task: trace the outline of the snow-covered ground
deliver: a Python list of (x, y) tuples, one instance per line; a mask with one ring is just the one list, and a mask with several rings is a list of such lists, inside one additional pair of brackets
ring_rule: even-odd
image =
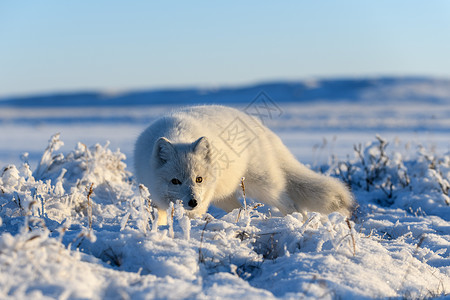
[[(299, 214), (282, 216), (274, 209), (248, 200), (248, 209), (227, 214), (213, 207), (203, 219), (187, 220), (181, 207), (173, 206), (173, 225), (156, 227), (150, 196), (134, 182), (132, 163), (133, 144), (138, 134), (153, 120), (181, 103), (134, 105), (86, 105), (82, 106), (46, 105), (8, 105), (0, 109), (0, 299), (176, 299), (245, 298), (256, 299), (343, 298), (411, 298), (448, 297), (450, 289), (450, 199), (448, 195), (450, 184), (450, 93), (440, 81), (435, 84), (419, 82), (386, 86), (380, 81), (369, 91), (365, 90), (355, 97), (355, 87), (342, 92), (342, 86), (329, 80), (323, 89), (317, 88), (317, 83), (303, 83), (321, 92), (320, 100), (300, 101), (280, 101), (283, 89), (265, 90), (273, 101), (272, 114), (260, 107), (259, 117), (278, 134), (298, 158), (316, 170), (340, 178), (351, 186), (359, 206), (350, 221), (337, 213), (327, 216), (311, 212), (306, 218)], [(239, 101), (222, 102), (254, 114), (260, 102), (245, 101), (246, 95)], [(338, 86), (339, 99), (328, 98)]]

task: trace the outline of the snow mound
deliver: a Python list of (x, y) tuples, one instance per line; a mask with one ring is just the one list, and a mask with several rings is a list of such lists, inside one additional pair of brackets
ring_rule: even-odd
[(432, 153), (422, 149), (408, 156), (395, 149), (390, 151), (387, 141), (380, 138), (366, 146), (355, 146), (355, 158), (321, 167), (328, 173), (339, 177), (351, 186), (359, 205), (351, 221), (338, 213), (326, 215), (311, 212), (305, 218), (298, 213), (280, 217), (276, 210), (253, 202), (228, 214), (213, 208), (202, 218), (188, 219), (181, 206), (176, 203), (168, 210), (169, 221), (167, 226), (157, 226), (157, 211), (152, 207), (151, 196), (146, 188), (137, 186), (123, 161), (126, 157), (118, 151), (114, 152), (105, 145), (86, 146), (80, 143), (69, 154), (56, 153), (62, 144), (58, 134), (51, 138), (34, 173), (26, 162), (19, 168), (13, 165), (3, 168), (0, 178), (0, 298), (67, 299), (83, 298), (98, 299), (145, 299), (156, 298), (179, 299), (230, 298), (244, 297), (257, 299), (292, 298), (355, 298), (386, 297), (422, 298), (448, 295), (450, 288), (450, 215), (449, 199), (450, 156)]

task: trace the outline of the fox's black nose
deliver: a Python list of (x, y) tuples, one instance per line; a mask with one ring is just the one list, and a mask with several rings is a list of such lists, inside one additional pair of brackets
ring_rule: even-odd
[(189, 199), (188, 205), (193, 208), (194, 208), (196, 207), (198, 203), (197, 204), (197, 200), (193, 199), (191, 199), (190, 201)]

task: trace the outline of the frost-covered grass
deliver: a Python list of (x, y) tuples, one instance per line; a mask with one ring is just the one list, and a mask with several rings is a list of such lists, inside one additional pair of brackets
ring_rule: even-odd
[(305, 218), (300, 214), (281, 216), (277, 210), (249, 201), (245, 210), (235, 210), (228, 214), (213, 208), (201, 219), (187, 219), (181, 206), (176, 204), (168, 211), (169, 221), (167, 226), (155, 226), (158, 216), (151, 203), (151, 197), (145, 187), (138, 187), (124, 162), (125, 156), (118, 151), (114, 152), (105, 145), (86, 146), (80, 143), (69, 153), (61, 153), (59, 135), (55, 135), (51, 139), (36, 169), (31, 171), (25, 155), (23, 166), (8, 165), (0, 171), (0, 299), (20, 299), (87, 298), (93, 299), (212, 298), (244, 298), (262, 299), (285, 298), (408, 298), (419, 299), (450, 295), (450, 209), (449, 202), (450, 154), (441, 155), (422, 148), (405, 151), (378, 137), (370, 145), (355, 145), (354, 153), (345, 161), (331, 160), (330, 164), (321, 166), (318, 170), (340, 178), (352, 187), (358, 206), (351, 221), (336, 212), (327, 216), (312, 212)]

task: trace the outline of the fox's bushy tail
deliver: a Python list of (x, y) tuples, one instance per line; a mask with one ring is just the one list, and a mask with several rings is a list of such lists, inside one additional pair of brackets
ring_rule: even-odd
[(342, 182), (337, 179), (313, 172), (301, 163), (297, 162), (297, 164), (288, 166), (285, 170), (287, 175), (287, 192), (289, 196), (294, 203), (295, 207), (300, 211), (304, 210), (315, 211), (327, 214), (336, 211), (341, 213), (349, 217), (353, 210), (354, 202), (353, 197), (350, 191)]

